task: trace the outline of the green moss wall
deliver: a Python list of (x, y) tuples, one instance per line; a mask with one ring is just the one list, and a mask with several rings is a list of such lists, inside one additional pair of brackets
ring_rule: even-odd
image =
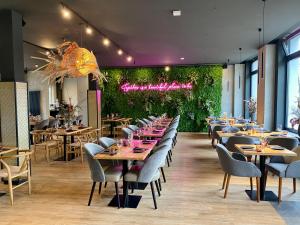
[[(170, 116), (181, 115), (181, 119), (179, 127), (179, 131), (202, 131), (206, 130), (205, 118), (211, 114), (217, 115), (220, 114), (221, 108), (222, 76), (222, 66), (179, 66), (177, 67), (171, 67), (171, 71), (165, 72), (163, 68), (136, 68), (104, 69), (101, 71), (107, 74), (107, 79), (102, 88), (102, 111), (104, 116), (111, 113), (118, 113), (125, 117), (140, 118), (146, 117), (149, 115), (158, 115), (165, 112)], [(179, 90), (166, 92), (150, 91), (122, 93), (119, 87), (126, 82), (144, 85), (151, 83), (154, 84), (164, 82), (171, 82), (176, 81), (183, 83), (193, 82), (193, 90)]]

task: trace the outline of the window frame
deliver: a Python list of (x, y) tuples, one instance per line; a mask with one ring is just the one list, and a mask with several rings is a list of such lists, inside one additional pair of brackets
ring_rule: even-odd
[[(296, 34), (287, 39), (284, 40), (285, 42), (286, 55), (285, 58), (285, 69), (286, 73), (285, 76), (286, 80), (285, 85), (286, 88), (285, 93), (285, 108), (284, 113), (285, 111), (284, 120), (284, 129), (289, 131), (290, 132), (294, 133), (298, 133), (298, 131), (294, 129), (290, 128), (287, 127), (288, 121), (288, 93), (289, 89), (288, 80), (288, 66), (289, 62), (293, 60), (299, 58), (300, 60), (300, 49), (297, 51), (291, 54), (290, 55), (287, 48), (287, 44), (286, 44), (288, 41), (296, 36), (300, 35), (300, 34)], [(299, 29), (298, 31), (300, 31)], [(300, 127), (300, 124), (299, 125)]]
[(256, 61), (258, 61), (258, 56), (257, 56), (251, 60), (250, 61), (250, 74), (249, 72), (250, 76), (250, 97), (252, 97), (252, 79), (251, 79), (253, 75), (257, 74), (257, 75), (259, 79), (259, 70), (257, 66), (257, 69), (252, 71), (252, 64)]

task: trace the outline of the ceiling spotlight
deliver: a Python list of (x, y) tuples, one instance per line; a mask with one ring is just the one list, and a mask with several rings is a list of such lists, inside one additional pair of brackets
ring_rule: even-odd
[(130, 56), (128, 56), (127, 59), (128, 62), (131, 62), (132, 61), (132, 57)]
[(182, 57), (181, 56), (180, 60), (184, 60), (186, 58)]
[(61, 12), (63, 17), (66, 19), (70, 19), (71, 17), (71, 12), (65, 7), (63, 7)]
[(50, 55), (50, 51), (46, 51), (45, 53), (47, 56)]
[(104, 46), (109, 46), (110, 44), (110, 40), (108, 38), (104, 38), (102, 42)]
[(36, 68), (40, 67), (36, 64), (35, 67)]
[(87, 26), (86, 29), (86, 33), (90, 35), (94, 32), (93, 31), (91, 27)]
[(170, 67), (169, 66), (165, 66), (164, 70), (167, 72), (170, 71)]
[(123, 53), (124, 52), (120, 49), (117, 51), (118, 55), (122, 55)]
[(173, 10), (172, 13), (173, 16), (181, 16), (181, 10)]

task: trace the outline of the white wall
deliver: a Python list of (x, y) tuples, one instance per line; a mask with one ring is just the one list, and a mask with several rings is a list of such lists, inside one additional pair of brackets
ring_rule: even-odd
[(233, 102), (234, 108), (233, 112), (234, 110), (233, 116), (236, 117), (243, 116), (244, 114), (244, 87), (245, 69), (245, 65), (243, 64), (235, 64), (234, 67), (234, 89), (233, 87), (234, 95), (234, 104)]
[(42, 119), (48, 119), (50, 115), (50, 104), (52, 104), (55, 102), (50, 102), (49, 97), (49, 87), (52, 89), (51, 91), (52, 95), (52, 98), (56, 99), (56, 90), (55, 85), (51, 85), (49, 86), (48, 81), (49, 80), (45, 80), (45, 76), (43, 72), (42, 71), (38, 71), (34, 72), (31, 71), (27, 73), (28, 90), (31, 91), (40, 91), (40, 99), (41, 115)]
[(81, 112), (79, 113), (83, 115), (83, 124), (87, 124), (88, 119), (87, 118), (87, 99), (88, 81), (88, 77), (84, 77), (82, 78), (65, 78), (63, 86), (63, 100), (69, 103), (69, 98), (71, 98), (71, 101), (72, 105), (77, 105), (81, 107)]
[(233, 114), (233, 88), (234, 82), (233, 84), (234, 78), (234, 66), (230, 65), (227, 65), (229, 66), (225, 69), (223, 69), (222, 82), (222, 94), (221, 111), (227, 113), (227, 115)]

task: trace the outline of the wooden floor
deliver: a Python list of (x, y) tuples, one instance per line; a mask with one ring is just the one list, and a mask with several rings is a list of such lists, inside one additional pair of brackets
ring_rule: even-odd
[[(59, 225), (68, 224), (112, 224), (133, 225), (142, 224), (147, 225), (168, 224), (172, 225), (213, 224), (285, 224), (283, 219), (269, 202), (260, 202), (250, 201), (244, 191), (250, 181), (246, 178), (232, 178), (227, 199), (223, 199), (223, 191), (220, 190), (223, 178), (223, 174), (220, 168), (215, 150), (210, 147), (210, 143), (206, 136), (194, 133), (181, 133), (178, 137), (178, 142), (174, 151), (174, 159), (171, 167), (166, 169), (167, 183), (163, 185), (162, 196), (158, 198), (158, 210), (154, 210), (150, 187), (148, 187), (143, 191), (135, 191), (143, 196), (138, 209), (122, 209), (112, 208), (107, 206), (114, 194), (114, 186), (110, 183), (101, 195), (95, 194), (92, 204), (89, 208), (87, 203), (91, 185), (89, 170), (86, 163), (83, 167), (77, 159), (67, 163), (57, 162), (47, 163), (43, 157), (39, 157), (37, 163), (33, 162), (32, 196), (28, 196), (26, 187), (15, 190), (15, 205), (10, 207), (8, 196), (0, 197), (0, 224), (55, 224)], [(291, 196), (292, 186), (292, 181), (285, 179), (284, 184), (283, 201), (299, 199), (299, 193)], [(274, 190), (277, 194), (277, 177), (269, 177), (268, 188)], [(6, 190), (7, 186), (0, 184), (0, 190)]]

